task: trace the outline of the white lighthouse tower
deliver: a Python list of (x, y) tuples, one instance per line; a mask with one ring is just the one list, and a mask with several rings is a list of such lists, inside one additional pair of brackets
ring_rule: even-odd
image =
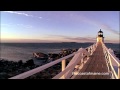
[(103, 31), (102, 33), (101, 28), (99, 32), (98, 31), (97, 42), (104, 42)]

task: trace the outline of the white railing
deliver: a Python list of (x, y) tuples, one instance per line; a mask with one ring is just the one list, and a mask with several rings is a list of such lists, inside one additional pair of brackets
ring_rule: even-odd
[[(75, 67), (80, 61), (81, 60), (85, 57), (87, 56), (87, 57), (94, 52), (96, 48), (96, 44), (94, 44), (84, 49), (82, 48), (81, 47), (78, 51), (66, 56), (56, 60), (49, 63), (36, 68), (31, 70), (15, 76), (8, 79), (24, 79), (39, 72), (48, 68), (58, 63), (62, 62), (62, 72), (54, 77), (53, 79), (58, 78), (68, 78), (72, 75), (70, 75), (73, 70)], [(74, 57), (72, 59), (66, 67), (66, 60), (71, 57), (72, 57)]]
[(73, 70), (74, 70), (76, 65), (82, 62), (79, 62), (85, 57), (90, 55), (85, 49), (81, 48), (77, 51), (80, 51), (80, 53), (77, 53), (72, 59), (69, 63), (64, 70), (54, 77), (52, 78), (55, 79), (69, 79), (72, 75)]
[[(103, 52), (104, 50), (105, 57), (107, 61), (106, 60), (107, 63), (109, 72), (112, 74), (111, 77), (111, 78), (116, 79), (120, 79), (120, 63), (119, 59), (115, 56), (113, 50), (112, 49), (108, 49), (102, 41)], [(116, 66), (117, 67), (114, 66), (115, 64)], [(117, 68), (117, 72), (116, 70)], [(116, 69), (115, 70), (115, 68), (116, 68)]]
[(85, 49), (92, 55), (95, 50), (97, 46), (97, 43), (94, 43), (94, 44), (86, 48)]

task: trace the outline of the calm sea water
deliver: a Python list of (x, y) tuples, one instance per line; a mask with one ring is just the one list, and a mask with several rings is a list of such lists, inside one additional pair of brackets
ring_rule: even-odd
[[(33, 52), (42, 52), (47, 54), (48, 53), (58, 53), (62, 50), (60, 49), (69, 49), (67, 48), (73, 49), (77, 49), (81, 47), (83, 47), (84, 48), (89, 46), (93, 44), (94, 43), (1, 43), (0, 49), (1, 48), (0, 54), (0, 58), (5, 59), (12, 61), (17, 61), (21, 60), (26, 61), (30, 59), (31, 59)], [(107, 44), (105, 45), (109, 48), (112, 48), (113, 50), (120, 51), (119, 48), (119, 44)]]

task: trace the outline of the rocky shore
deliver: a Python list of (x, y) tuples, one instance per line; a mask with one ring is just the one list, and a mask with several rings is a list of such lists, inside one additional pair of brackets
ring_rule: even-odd
[(0, 79), (7, 79), (11, 77), (19, 74), (25, 72), (34, 68), (38, 67), (38, 66), (34, 64), (32, 59), (25, 62), (26, 63), (21, 62), (23, 61), (21, 60), (17, 62), (4, 60), (5, 59), (1, 59), (0, 62)]
[[(67, 50), (62, 50), (61, 53), (57, 54), (52, 53), (47, 56), (49, 56), (48, 59), (49, 60), (47, 60), (43, 63), (41, 65), (37, 65), (35, 64), (33, 59), (28, 60), (25, 62), (24, 62), (21, 60), (17, 61), (19, 62), (10, 61), (2, 59), (0, 59), (0, 79), (7, 79), (14, 76), (30, 70), (45, 64), (55, 60), (57, 59), (65, 56), (72, 53), (78, 49), (71, 50), (73, 49), (65, 49)], [(41, 72), (31, 76), (25, 79), (50, 79), (56, 75), (60, 72), (61, 72), (61, 63), (59, 63), (55, 65), (42, 71)], [(120, 53), (115, 51), (114, 52), (115, 54), (119, 59), (120, 61)]]
[[(26, 60), (28, 61), (24, 62), (21, 60), (17, 61), (19, 62), (9, 61), (4, 59), (0, 59), (0, 79), (7, 79), (11, 77), (15, 76), (24, 72), (28, 71), (37, 67), (45, 64), (60, 58), (70, 54), (78, 50), (76, 49), (65, 49), (61, 50), (61, 52), (57, 54), (55, 53), (50, 53), (46, 56), (48, 56), (48, 59), (43, 62), (39, 65), (38, 65), (34, 63), (34, 59)], [(49, 68), (42, 71), (41, 72), (31, 76), (25, 79), (49, 79), (56, 75), (57, 74), (61, 71), (61, 63), (59, 63)]]

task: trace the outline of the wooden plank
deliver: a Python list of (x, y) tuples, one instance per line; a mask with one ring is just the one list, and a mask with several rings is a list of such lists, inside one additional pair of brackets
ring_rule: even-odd
[[(80, 73), (84, 72), (88, 69), (86, 68), (91, 68), (87, 66), (92, 66), (90, 64), (94, 61), (90, 60), (93, 58), (90, 57), (94, 57), (92, 56), (94, 55), (90, 56), (89, 60), (85, 63), (84, 67), (80, 70)], [(83, 79), (88, 77), (88, 75), (78, 75), (74, 78), (77, 79)], [(84, 76), (84, 77), (83, 78), (83, 76)]]
[[(100, 50), (99, 48), (100, 55), (98, 57), (100, 58), (98, 62), (99, 64), (99, 66), (97, 72), (100, 72), (102, 74), (107, 73), (108, 69), (107, 71), (107, 67), (104, 55), (103, 51), (102, 46), (99, 46)], [(106, 75), (98, 75), (97, 74), (96, 79), (107, 79), (109, 77)]]
[[(98, 68), (98, 63), (96, 63), (96, 61), (98, 58), (99, 57), (95, 57), (96, 55), (95, 56), (96, 52), (94, 55), (94, 58), (91, 58), (94, 60), (94, 64), (93, 65), (92, 64), (93, 68), (92, 72), (95, 73), (96, 73), (96, 71)], [(94, 79), (96, 75), (89, 75), (89, 79)]]
[[(105, 59), (102, 46), (101, 43), (98, 43), (98, 45), (96, 49), (93, 54), (93, 56), (92, 54), (88, 61), (80, 71), (80, 73), (83, 72), (87, 72), (90, 73), (88, 72), (94, 73), (98, 73), (102, 74), (103, 73), (107, 73), (108, 71)], [(107, 75), (78, 75), (74, 78), (77, 79), (107, 79), (110, 77)]]
[[(103, 61), (102, 63), (103, 59), (101, 53), (102, 55), (102, 50), (101, 52), (102, 48), (101, 46), (98, 47), (98, 51), (97, 54), (99, 51), (99, 55), (96, 55), (97, 59), (97, 62), (95, 63), (98, 63), (98, 68), (97, 66), (96, 72), (100, 73), (100, 74), (104, 73), (102, 72), (104, 68), (103, 67)], [(96, 74), (95, 79), (101, 79), (102, 77), (102, 75), (97, 75)]]
[[(89, 73), (95, 73), (94, 70), (96, 69), (97, 65), (95, 64), (96, 60), (97, 57), (95, 57), (97, 53), (97, 48), (96, 50), (93, 54), (91, 58), (91, 62), (85, 72), (89, 72), (87, 73), (91, 72)], [(95, 78), (95, 75), (86, 75), (81, 77), (81, 78), (87, 79), (91, 79)], [(88, 78), (85, 78), (86, 77)]]

